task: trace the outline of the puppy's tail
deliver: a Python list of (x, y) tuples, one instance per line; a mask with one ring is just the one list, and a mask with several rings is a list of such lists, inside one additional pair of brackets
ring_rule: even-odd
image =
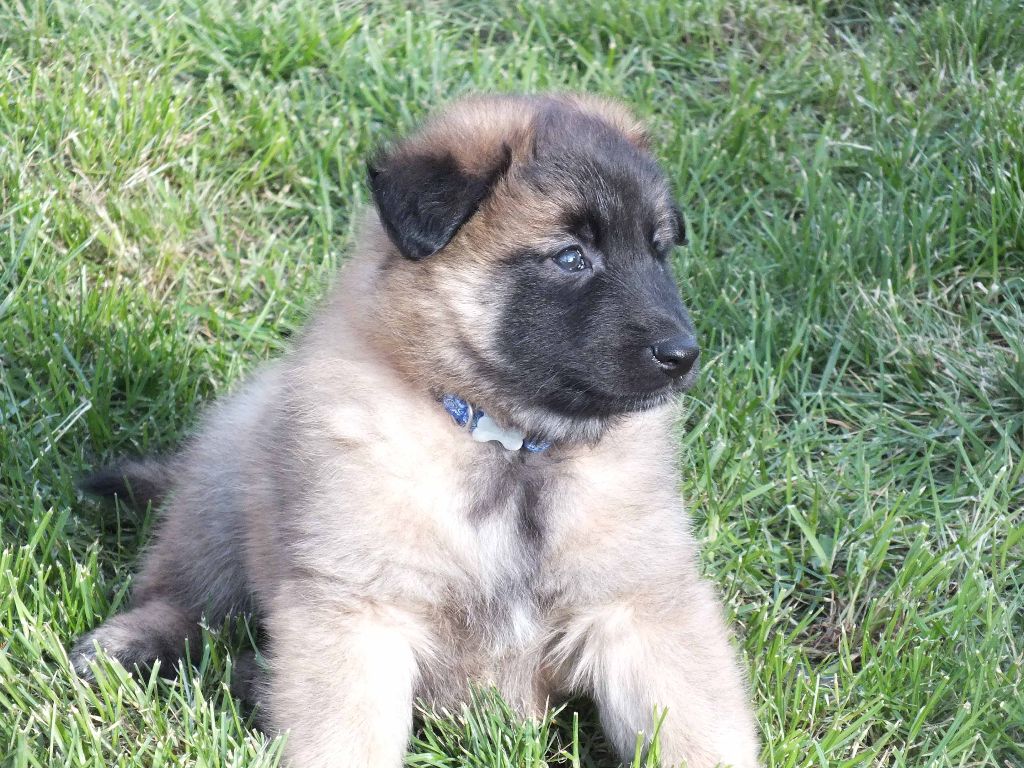
[(111, 499), (115, 498), (134, 509), (144, 510), (147, 505), (158, 506), (165, 498), (170, 490), (173, 480), (173, 472), (171, 462), (166, 459), (147, 458), (149, 459), (123, 459), (108, 467), (81, 478), (76, 485), (84, 493), (97, 497)]

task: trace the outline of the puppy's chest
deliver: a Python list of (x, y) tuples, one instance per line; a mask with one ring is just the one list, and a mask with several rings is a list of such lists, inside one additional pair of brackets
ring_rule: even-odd
[(495, 648), (529, 644), (538, 631), (545, 600), (545, 578), (553, 509), (549, 495), (553, 482), (550, 472), (541, 464), (502, 460), (475, 465), (463, 478), (462, 506), (457, 524), (464, 532), (462, 560), (465, 564), (465, 581), (453, 587), (451, 600), (444, 611), (453, 631), (475, 635)]
[(539, 633), (545, 606), (548, 559), (554, 529), (555, 497), (562, 497), (563, 474), (545, 457), (505, 452), (495, 444), (472, 444), (465, 435), (456, 435), (461, 442), (429, 449), (404, 441), (377, 445), (373, 464), (388, 468), (386, 474), (373, 488), (360, 488), (360, 509), (374, 510), (373, 515), (358, 517), (366, 526), (382, 532), (377, 560), (398, 588), (396, 595), (432, 617), (441, 633), (458, 639), (458, 647), (467, 648), (485, 644), (491, 653), (527, 644)]

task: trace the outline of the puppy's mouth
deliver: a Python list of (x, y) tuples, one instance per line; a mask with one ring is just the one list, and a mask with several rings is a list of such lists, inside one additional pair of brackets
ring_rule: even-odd
[(656, 390), (637, 394), (625, 394), (619, 395), (614, 398), (619, 413), (624, 413), (640, 412), (653, 409), (670, 401), (688, 389), (693, 382), (688, 383), (681, 380), (677, 380), (668, 383)]
[(565, 415), (581, 417), (606, 417), (622, 415), (650, 410), (665, 404), (690, 388), (696, 379), (698, 372), (696, 368), (678, 379), (667, 379), (659, 385), (649, 389), (621, 391), (608, 391), (583, 381), (569, 382), (558, 399), (562, 407), (555, 409), (562, 411)]

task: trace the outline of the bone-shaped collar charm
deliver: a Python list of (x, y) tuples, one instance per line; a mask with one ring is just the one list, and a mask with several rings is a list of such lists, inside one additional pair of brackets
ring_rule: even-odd
[(475, 428), (471, 433), (473, 440), (480, 442), (497, 441), (506, 449), (512, 451), (518, 451), (524, 444), (525, 434), (519, 430), (502, 428), (489, 416), (485, 414), (479, 418)]

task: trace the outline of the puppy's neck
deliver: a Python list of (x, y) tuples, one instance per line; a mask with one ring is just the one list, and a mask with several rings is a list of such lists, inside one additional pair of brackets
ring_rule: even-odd
[(525, 451), (529, 453), (542, 453), (552, 446), (549, 440), (530, 438), (522, 431), (514, 427), (501, 424), (482, 409), (455, 395), (448, 394), (441, 397), (441, 404), (457, 425), (467, 430), (472, 439), (478, 442), (496, 442), (509, 451)]

